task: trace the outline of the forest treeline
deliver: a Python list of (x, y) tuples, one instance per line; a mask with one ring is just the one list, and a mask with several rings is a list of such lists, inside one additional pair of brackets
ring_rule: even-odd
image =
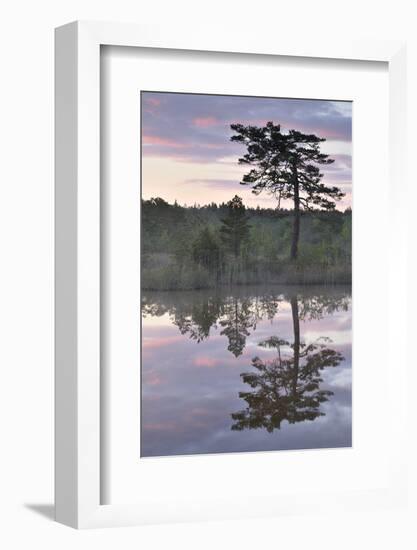
[(332, 210), (301, 211), (301, 229), (298, 242), (297, 259), (291, 258), (291, 248), (293, 244), (293, 211), (281, 208), (245, 208), (240, 197), (236, 196), (226, 203), (204, 205), (182, 206), (177, 203), (170, 204), (160, 197), (142, 201), (141, 215), (142, 219), (142, 288), (152, 290), (179, 290), (205, 288), (234, 284), (280, 283), (285, 284), (349, 284), (351, 280), (351, 210), (340, 211)]

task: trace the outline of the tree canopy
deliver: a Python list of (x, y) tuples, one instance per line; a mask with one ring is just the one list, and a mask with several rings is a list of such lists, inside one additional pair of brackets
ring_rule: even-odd
[(222, 225), (220, 229), (220, 236), (223, 243), (226, 247), (236, 258), (239, 256), (242, 243), (249, 238), (249, 229), (248, 218), (246, 215), (246, 210), (242, 200), (239, 196), (235, 195), (227, 204), (227, 216), (222, 219)]
[(294, 210), (293, 243), (291, 253), (293, 259), (297, 258), (300, 220), (299, 209), (310, 210), (317, 208), (332, 211), (335, 207), (335, 201), (339, 200), (345, 195), (338, 187), (325, 185), (321, 181), (323, 177), (318, 165), (328, 165), (334, 162), (328, 155), (320, 151), (320, 144), (326, 140), (313, 134), (305, 134), (297, 130), (290, 130), (286, 133), (281, 130), (281, 125), (270, 121), (263, 128), (250, 125), (246, 126), (238, 123), (230, 125), (235, 134), (230, 139), (246, 146), (247, 152), (238, 160), (239, 164), (247, 164), (253, 167), (242, 177), (241, 185), (252, 185), (252, 189), (255, 194), (260, 194), (263, 190), (277, 198), (279, 208), (282, 199), (293, 199)]

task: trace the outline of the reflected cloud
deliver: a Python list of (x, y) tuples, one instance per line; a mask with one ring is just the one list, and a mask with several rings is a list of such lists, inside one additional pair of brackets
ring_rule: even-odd
[[(218, 291), (146, 292), (144, 296), (142, 330), (143, 338), (147, 345), (142, 357), (142, 456), (158, 456), (205, 453), (336, 447), (351, 446), (351, 344), (349, 339), (351, 323), (350, 290), (342, 287), (327, 289), (278, 287), (266, 288), (240, 287)], [(274, 342), (273, 338), (280, 338), (281, 367), (288, 373), (288, 392), (291, 387), (290, 378), (295, 372), (294, 304), (290, 298), (296, 293), (299, 319), (299, 373), (298, 392), (306, 390), (280, 421), (280, 429), (231, 430), (232, 424), (237, 422), (230, 415), (242, 411), (242, 392), (257, 389), (248, 387), (240, 373), (258, 372), (255, 366), (248, 370), (255, 356), (270, 372), (278, 357), (277, 346), (259, 346), (259, 342)], [(315, 415), (314, 421), (287, 421), (305, 415)], [(322, 368), (314, 375), (314, 370), (322, 362), (339, 362)], [(332, 343), (320, 338), (328, 332), (335, 336)], [(301, 377), (305, 365), (310, 365), (310, 381), (307, 373)], [(296, 410), (303, 401), (310, 406)], [(158, 333), (158, 318), (162, 324)], [(313, 406), (319, 399), (319, 407)]]
[(198, 356), (193, 359), (193, 364), (198, 367), (202, 367), (211, 368), (215, 367), (219, 365), (219, 361), (215, 359), (209, 357), (203, 356)]
[(144, 379), (143, 381), (146, 386), (155, 386), (159, 385), (163, 382), (162, 381), (161, 377), (157, 374), (155, 373), (149, 372), (144, 375)]
[(181, 337), (177, 336), (165, 336), (167, 337), (154, 338), (144, 337), (142, 341), (142, 350), (144, 351), (171, 346), (177, 342), (181, 341)]

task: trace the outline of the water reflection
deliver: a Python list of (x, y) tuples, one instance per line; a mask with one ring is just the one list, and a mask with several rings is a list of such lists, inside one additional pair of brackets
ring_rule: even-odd
[[(178, 326), (181, 334), (187, 335), (198, 343), (209, 337), (211, 328), (222, 327), (220, 334), (226, 336), (228, 340), (228, 350), (236, 357), (241, 355), (251, 330), (256, 330), (257, 322), (263, 318), (272, 319), (277, 312), (280, 299), (278, 295), (266, 293), (259, 296), (243, 296), (242, 291), (231, 294), (218, 291), (215, 295), (202, 291), (174, 293), (146, 294), (143, 299), (142, 310), (143, 316), (161, 316), (168, 312), (174, 325)], [(155, 304), (152, 300), (159, 300)]]
[(215, 292), (207, 291), (144, 293), (142, 308), (142, 410), (141, 455), (148, 456), (239, 451), (351, 446), (351, 331), (350, 290), (345, 288), (279, 288), (239, 287)]
[[(247, 402), (247, 408), (231, 415), (235, 422), (232, 426), (232, 430), (264, 428), (269, 432), (281, 428), (281, 424), (285, 419), (290, 424), (307, 420), (311, 421), (325, 414), (319, 407), (334, 394), (329, 390), (320, 389), (320, 385), (323, 381), (319, 372), (326, 368), (338, 366), (343, 359), (341, 353), (329, 348), (330, 339), (323, 336), (313, 343), (307, 345), (300, 340), (300, 326), (298, 300), (296, 294), (290, 297), (294, 335), (293, 344), (276, 336), (271, 337), (259, 343), (259, 346), (277, 350), (277, 357), (271, 360), (262, 360), (257, 356), (252, 359), (252, 365), (256, 371), (252, 372), (245, 372), (240, 375), (244, 383), (249, 385), (254, 391), (250, 392), (239, 392), (239, 397)], [(289, 355), (283, 356), (281, 348), (291, 348)], [(305, 302), (304, 307), (304, 316), (309, 312)], [(320, 317), (322, 319), (324, 310), (322, 306)], [(333, 302), (332, 308), (336, 307)]]

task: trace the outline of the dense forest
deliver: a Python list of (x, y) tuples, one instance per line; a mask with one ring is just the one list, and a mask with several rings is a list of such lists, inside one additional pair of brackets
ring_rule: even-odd
[(293, 258), (294, 236), (294, 211), (281, 208), (245, 208), (240, 197), (236, 196), (226, 203), (204, 205), (182, 206), (177, 203), (170, 204), (161, 198), (142, 200), (141, 214), (142, 218), (142, 288), (150, 290), (179, 290), (216, 287), (221, 285), (270, 283), (291, 284), (349, 284), (351, 280), (351, 210), (301, 210), (297, 254), (297, 259)]

